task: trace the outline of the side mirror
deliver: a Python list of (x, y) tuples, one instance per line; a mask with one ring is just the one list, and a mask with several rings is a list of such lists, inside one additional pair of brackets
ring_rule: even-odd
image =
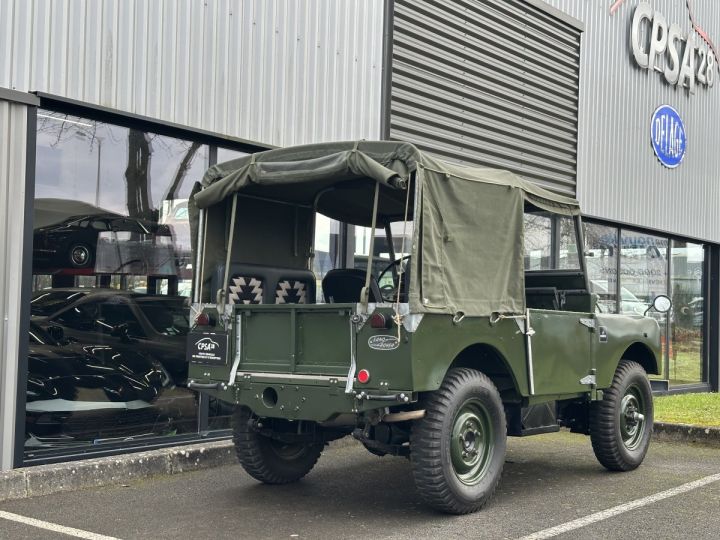
[(670, 298), (666, 295), (658, 295), (653, 301), (652, 305), (647, 308), (645, 315), (651, 309), (653, 309), (659, 313), (665, 313), (669, 312), (672, 306), (672, 302)]

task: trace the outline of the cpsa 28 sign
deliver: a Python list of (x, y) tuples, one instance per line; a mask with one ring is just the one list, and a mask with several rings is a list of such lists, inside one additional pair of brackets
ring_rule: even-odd
[(694, 33), (684, 34), (677, 23), (669, 24), (663, 14), (655, 10), (646, 2), (640, 2), (634, 11), (631, 29), (631, 47), (635, 60), (640, 67), (661, 72), (668, 84), (686, 87), (691, 94), (695, 93), (696, 81), (699, 85), (709, 88), (714, 85), (717, 74), (717, 60), (711, 49), (703, 45), (697, 47)]

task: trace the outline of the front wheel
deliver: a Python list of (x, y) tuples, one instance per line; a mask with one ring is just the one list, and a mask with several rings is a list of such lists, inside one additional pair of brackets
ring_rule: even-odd
[(259, 481), (269, 484), (284, 484), (298, 481), (310, 471), (318, 461), (324, 447), (324, 443), (296, 443), (290, 444), (267, 437), (257, 432), (251, 425), (254, 415), (248, 407), (237, 407), (233, 416), (233, 440), (239, 461), (246, 472)]
[(414, 422), (410, 436), (411, 461), (415, 484), (422, 499), (437, 510), (454, 514), (464, 514), (476, 511), (483, 507), (493, 494), (500, 480), (506, 452), (506, 422), (504, 410), (498, 391), (490, 379), (478, 371), (466, 368), (454, 368), (448, 372), (440, 388), (428, 394), (424, 403), (426, 413), (423, 418)]
[(590, 416), (590, 433), (593, 449), (597, 459), (606, 468), (613, 471), (629, 471), (635, 469), (642, 463), (649, 447), (653, 424), (653, 405), (651, 388), (645, 371), (638, 363), (622, 359), (615, 373), (611, 386), (603, 392), (603, 400), (591, 403)]

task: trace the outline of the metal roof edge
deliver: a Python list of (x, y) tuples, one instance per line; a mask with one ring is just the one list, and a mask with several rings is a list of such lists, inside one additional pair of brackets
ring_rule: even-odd
[(2, 87), (0, 87), (0, 100), (23, 104), (31, 106), (39, 106), (40, 101), (38, 97), (32, 94)]
[(581, 21), (547, 3), (545, 0), (524, 0), (529, 4), (539, 9), (573, 27), (582, 32), (585, 32), (585, 24)]

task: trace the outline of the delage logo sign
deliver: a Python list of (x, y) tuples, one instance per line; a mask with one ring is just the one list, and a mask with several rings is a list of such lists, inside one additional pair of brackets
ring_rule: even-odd
[(653, 149), (658, 159), (665, 167), (672, 168), (678, 167), (682, 161), (686, 152), (687, 142), (685, 127), (679, 114), (675, 109), (667, 105), (662, 105), (655, 110), (651, 120), (650, 132)]

